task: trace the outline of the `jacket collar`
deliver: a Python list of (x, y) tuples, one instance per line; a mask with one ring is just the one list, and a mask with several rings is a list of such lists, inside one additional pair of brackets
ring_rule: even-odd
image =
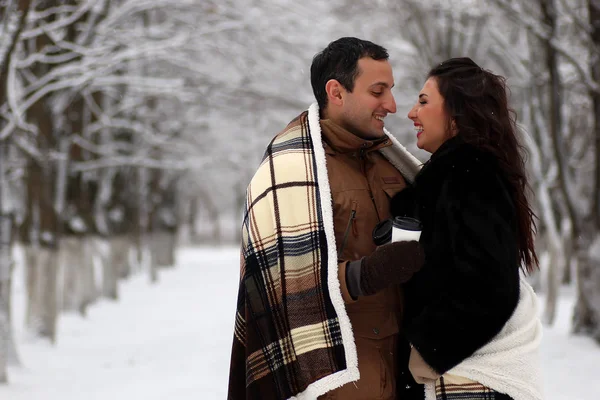
[(458, 135), (448, 139), (434, 152), (430, 158), (432, 160), (442, 157), (452, 152), (456, 149), (460, 147), (465, 144), (464, 140)]
[(393, 145), (392, 143), (386, 135), (380, 138), (373, 140), (369, 140), (363, 139), (353, 134), (335, 123), (329, 119), (321, 119), (320, 122), (321, 125), (323, 138), (325, 142), (325, 151), (327, 154), (346, 153), (351, 153), (360, 151), (369, 152)]

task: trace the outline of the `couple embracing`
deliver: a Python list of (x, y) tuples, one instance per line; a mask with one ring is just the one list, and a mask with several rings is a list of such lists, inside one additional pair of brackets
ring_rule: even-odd
[[(414, 123), (417, 146), (432, 155), (423, 165), (385, 129), (385, 119), (398, 110), (392, 93), (394, 78), (386, 49), (369, 41), (348, 37), (335, 40), (314, 57), (311, 68), (311, 82), (316, 101), (271, 141), (247, 190), (242, 232), (240, 280), (229, 379), (228, 399), (443, 400), (461, 399), (542, 400), (538, 354), (541, 332), (536, 296), (523, 277), (538, 267), (534, 246), (535, 218), (526, 195), (527, 183), (524, 160), (504, 78), (480, 67), (469, 58), (452, 58), (432, 67), (407, 117)], [(373, 229), (388, 226), (401, 232), (386, 243), (375, 243)], [(415, 222), (414, 226), (402, 229), (403, 221)]]

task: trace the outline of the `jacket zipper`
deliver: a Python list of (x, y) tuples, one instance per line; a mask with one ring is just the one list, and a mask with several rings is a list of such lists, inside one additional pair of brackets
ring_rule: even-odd
[(366, 181), (369, 194), (372, 203), (374, 207), (378, 222), (382, 221), (381, 220), (373, 194), (368, 178), (366, 174), (365, 163), (365, 157), (364, 159), (365, 152), (362, 148), (359, 152), (359, 159), (361, 167), (361, 171)]
[(342, 242), (342, 244), (338, 253), (338, 259), (341, 259), (342, 254), (346, 247), (349, 234), (354, 222), (356, 214), (356, 210), (354, 206), (350, 214), (350, 217), (348, 221), (347, 228), (346, 228)]

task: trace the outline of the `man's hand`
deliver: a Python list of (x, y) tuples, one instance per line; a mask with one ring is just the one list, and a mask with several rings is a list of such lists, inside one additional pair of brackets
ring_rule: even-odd
[(360, 289), (362, 295), (372, 295), (384, 289), (393, 284), (399, 284), (407, 282), (422, 266), (424, 262), (423, 251), (418, 241), (402, 241), (390, 243), (379, 247), (370, 255), (363, 258), (360, 265)]
[(431, 368), (425, 361), (420, 354), (412, 345), (409, 362), (409, 369), (413, 377), (417, 383), (421, 384), (430, 383), (434, 383), (441, 375)]

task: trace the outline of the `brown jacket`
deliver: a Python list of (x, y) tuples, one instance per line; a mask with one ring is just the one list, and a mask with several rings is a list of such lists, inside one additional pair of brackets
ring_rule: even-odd
[(320, 399), (352, 400), (395, 399), (395, 357), (396, 345), (402, 308), (402, 297), (399, 287), (391, 287), (377, 295), (362, 297), (355, 301), (349, 296), (345, 282), (345, 268), (348, 261), (357, 260), (372, 253), (376, 247), (372, 239), (372, 230), (378, 222), (389, 217), (389, 204), (391, 197), (407, 186), (405, 180), (397, 169), (388, 162), (377, 150), (392, 144), (388, 137), (373, 141), (367, 141), (356, 136), (328, 120), (321, 120), (329, 181), (332, 194), (335, 237), (338, 251), (340, 284), (355, 338), (357, 348), (360, 379), (324, 395)]

